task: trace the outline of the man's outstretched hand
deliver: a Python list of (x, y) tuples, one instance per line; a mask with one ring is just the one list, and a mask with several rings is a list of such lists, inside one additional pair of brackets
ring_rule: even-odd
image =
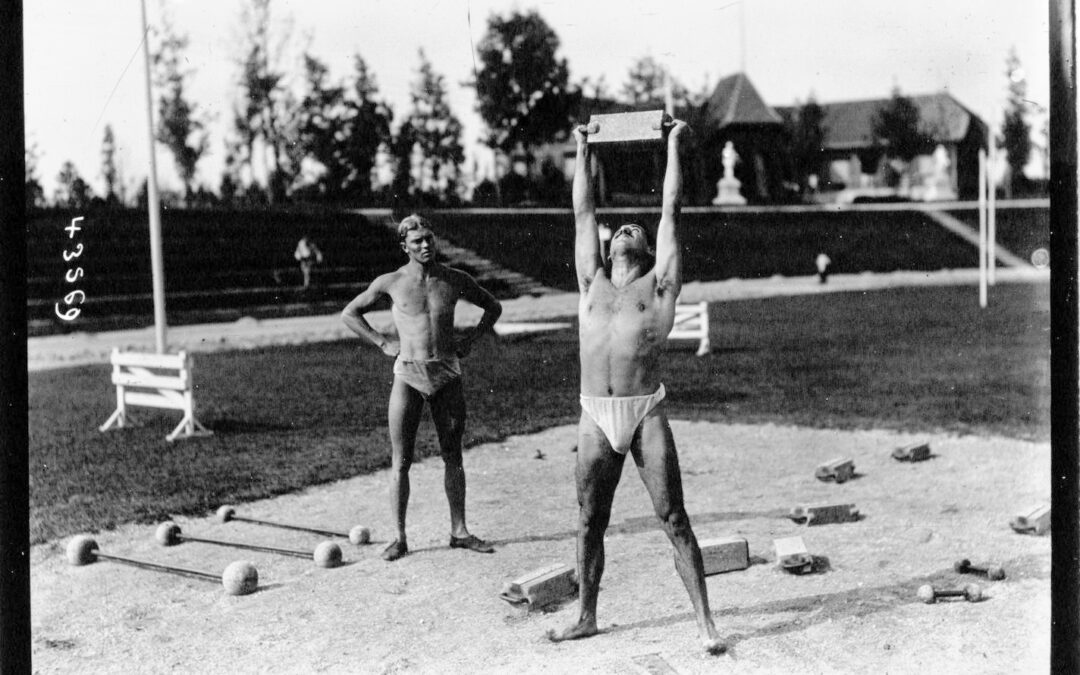
[(684, 120), (673, 119), (668, 130), (668, 143), (679, 140), (677, 139), (690, 131), (690, 127)]
[(573, 130), (573, 136), (579, 145), (587, 144), (588, 130), (587, 125), (576, 125)]

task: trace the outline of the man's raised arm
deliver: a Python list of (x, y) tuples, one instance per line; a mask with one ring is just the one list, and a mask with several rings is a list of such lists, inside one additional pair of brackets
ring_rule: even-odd
[(683, 181), (680, 160), (680, 144), (689, 126), (681, 120), (675, 120), (667, 135), (667, 160), (663, 188), (661, 217), (657, 233), (655, 271), (659, 293), (669, 293), (673, 301), (678, 297), (682, 283), (682, 248), (677, 224), (679, 213)]
[(598, 269), (602, 266), (597, 225), (595, 214), (595, 199), (591, 164), (592, 154), (587, 142), (585, 127), (579, 126), (574, 129), (573, 134), (577, 144), (574, 179), (572, 189), (573, 204), (576, 227), (575, 252), (575, 261), (579, 290), (584, 293), (588, 288)]

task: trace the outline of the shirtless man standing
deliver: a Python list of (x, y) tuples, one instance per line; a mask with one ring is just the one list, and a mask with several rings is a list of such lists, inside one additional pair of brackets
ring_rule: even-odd
[[(430, 406), (444, 462), (444, 485), (448, 500), (451, 520), (450, 547), (488, 553), (495, 552), (491, 545), (468, 533), (465, 516), (466, 483), (461, 446), (466, 417), (459, 358), (467, 356), (475, 340), (491, 329), (501, 314), (501, 304), (469, 275), (436, 262), (436, 242), (428, 220), (411, 214), (398, 225), (399, 239), (409, 261), (396, 271), (380, 276), (345, 307), (341, 317), (346, 326), (381, 349), (387, 355), (395, 358), (393, 383), (389, 401), (389, 425), (392, 448), (392, 463), (390, 485), (391, 510), (397, 529), (396, 538), (381, 554), (389, 562), (408, 554), (405, 522), (410, 490), (408, 472), (413, 460), (416, 435), (425, 400)], [(470, 334), (458, 340), (454, 336), (455, 305), (460, 298), (485, 310), (482, 317)], [(376, 331), (363, 316), (389, 297), (391, 312), (399, 340), (395, 340)]]
[(667, 133), (667, 161), (655, 254), (650, 248), (646, 230), (638, 224), (626, 224), (616, 230), (610, 242), (610, 269), (606, 269), (600, 257), (591, 168), (591, 152), (583, 125), (574, 130), (577, 148), (573, 195), (576, 229), (575, 259), (580, 294), (579, 317), (582, 415), (580, 419), (576, 474), (577, 491), (580, 508), (576, 563), (579, 574), (579, 617), (577, 623), (558, 634), (549, 631), (549, 639), (557, 641), (587, 637), (597, 633), (596, 607), (600, 582), (604, 567), (604, 540), (614, 496), (627, 452), (631, 453), (663, 527), (675, 549), (675, 565), (693, 603), (701, 642), (708, 653), (722, 653), (726, 648), (718, 636), (709, 608), (701, 553), (684, 507), (678, 458), (663, 402), (665, 390), (659, 379), (659, 361), (673, 323), (682, 281), (682, 252), (676, 223), (682, 187), (679, 145), (688, 125), (675, 120)]

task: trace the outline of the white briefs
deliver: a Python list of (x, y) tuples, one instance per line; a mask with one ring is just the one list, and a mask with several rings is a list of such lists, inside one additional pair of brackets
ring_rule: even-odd
[(630, 447), (635, 434), (646, 416), (665, 398), (666, 392), (663, 384), (660, 384), (656, 392), (650, 395), (617, 397), (600, 397), (579, 395), (582, 408), (602, 430), (614, 450), (621, 454), (626, 454)]

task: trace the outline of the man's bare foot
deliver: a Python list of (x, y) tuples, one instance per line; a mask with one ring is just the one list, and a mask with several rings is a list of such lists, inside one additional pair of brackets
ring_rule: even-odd
[(599, 632), (596, 625), (595, 620), (582, 620), (558, 634), (553, 630), (549, 630), (546, 635), (549, 640), (553, 642), (560, 642), (570, 640), (580, 639), (592, 636)]
[(719, 655), (725, 653), (729, 647), (718, 637), (710, 637), (702, 640), (702, 643), (706, 653), (710, 655)]

